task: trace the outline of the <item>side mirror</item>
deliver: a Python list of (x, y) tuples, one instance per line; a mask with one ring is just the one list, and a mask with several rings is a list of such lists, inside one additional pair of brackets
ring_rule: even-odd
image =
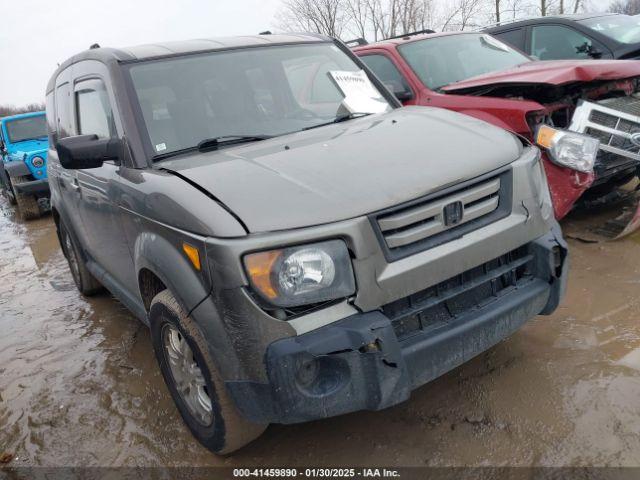
[(412, 100), (414, 96), (411, 90), (407, 86), (400, 83), (396, 81), (391, 81), (387, 82), (384, 82), (384, 84), (394, 95), (398, 100), (402, 102)]
[(410, 90), (406, 89), (408, 90), (403, 90), (394, 92), (394, 94), (398, 100), (402, 102), (412, 100), (414, 97), (413, 93)]
[(587, 42), (583, 42), (585, 43), (575, 48), (577, 53), (583, 53), (592, 58), (597, 59), (601, 58), (604, 53), (597, 48)]
[(596, 48), (595, 47), (591, 47), (588, 53), (589, 56), (595, 59), (601, 59), (603, 56), (603, 52)]
[(100, 138), (96, 135), (82, 135), (60, 139), (56, 144), (56, 147), (61, 165), (67, 169), (88, 169), (101, 167), (103, 162), (108, 160), (119, 161), (122, 156), (122, 143), (119, 139), (111, 138)]

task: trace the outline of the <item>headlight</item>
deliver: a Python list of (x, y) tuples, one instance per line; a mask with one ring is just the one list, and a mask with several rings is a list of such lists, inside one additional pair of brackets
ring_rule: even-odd
[(31, 160), (32, 165), (36, 168), (40, 168), (44, 166), (44, 160), (43, 158), (38, 156), (34, 156)]
[(598, 139), (585, 135), (565, 130), (555, 129), (546, 125), (541, 125), (536, 132), (536, 143), (548, 151), (552, 161), (562, 166), (568, 167), (583, 172), (592, 172), (600, 144)]
[(351, 295), (355, 292), (355, 282), (348, 251), (344, 242), (339, 239), (325, 242), (249, 254), (244, 257), (244, 264), (252, 287), (266, 300), (275, 306), (288, 307), (310, 304), (341, 298)]

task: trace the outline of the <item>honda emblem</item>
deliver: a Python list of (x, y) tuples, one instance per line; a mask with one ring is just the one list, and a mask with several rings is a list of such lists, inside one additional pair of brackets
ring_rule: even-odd
[(463, 205), (461, 201), (457, 201), (446, 205), (443, 209), (443, 218), (445, 226), (453, 226), (457, 224), (462, 220), (463, 216)]

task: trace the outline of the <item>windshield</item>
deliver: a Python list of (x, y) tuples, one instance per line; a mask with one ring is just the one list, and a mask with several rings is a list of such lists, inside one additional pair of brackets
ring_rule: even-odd
[(399, 47), (400, 52), (410, 66), (423, 83), (432, 90), (436, 90), (447, 85), (480, 75), (513, 67), (532, 60), (526, 56), (489, 35), (483, 34), (460, 34), (426, 39), (405, 44)]
[(46, 138), (47, 137), (46, 122), (45, 115), (40, 115), (38, 116), (23, 118), (8, 121), (4, 124), (6, 125), (7, 136), (10, 143), (16, 143), (21, 141)]
[[(349, 114), (357, 115), (382, 111), (392, 108), (371, 83), (352, 59), (332, 43), (252, 48), (163, 59), (133, 64), (129, 70), (133, 85), (155, 157), (195, 148), (205, 140), (239, 137), (264, 138), (298, 131), (327, 123)], [(349, 104), (344, 97), (351, 95), (353, 82), (365, 83), (364, 95)]]
[(640, 24), (639, 17), (634, 17), (626, 15), (612, 15), (610, 16), (598, 17), (580, 20), (581, 23), (598, 32), (619, 42), (629, 44), (640, 42)]

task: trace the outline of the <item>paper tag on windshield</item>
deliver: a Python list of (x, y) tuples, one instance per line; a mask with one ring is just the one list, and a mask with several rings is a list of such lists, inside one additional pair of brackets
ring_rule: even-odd
[(342, 104), (351, 113), (380, 113), (386, 111), (389, 107), (388, 103), (371, 82), (366, 74), (362, 69), (358, 71), (332, 71), (328, 72), (329, 76), (339, 89), (344, 97)]

